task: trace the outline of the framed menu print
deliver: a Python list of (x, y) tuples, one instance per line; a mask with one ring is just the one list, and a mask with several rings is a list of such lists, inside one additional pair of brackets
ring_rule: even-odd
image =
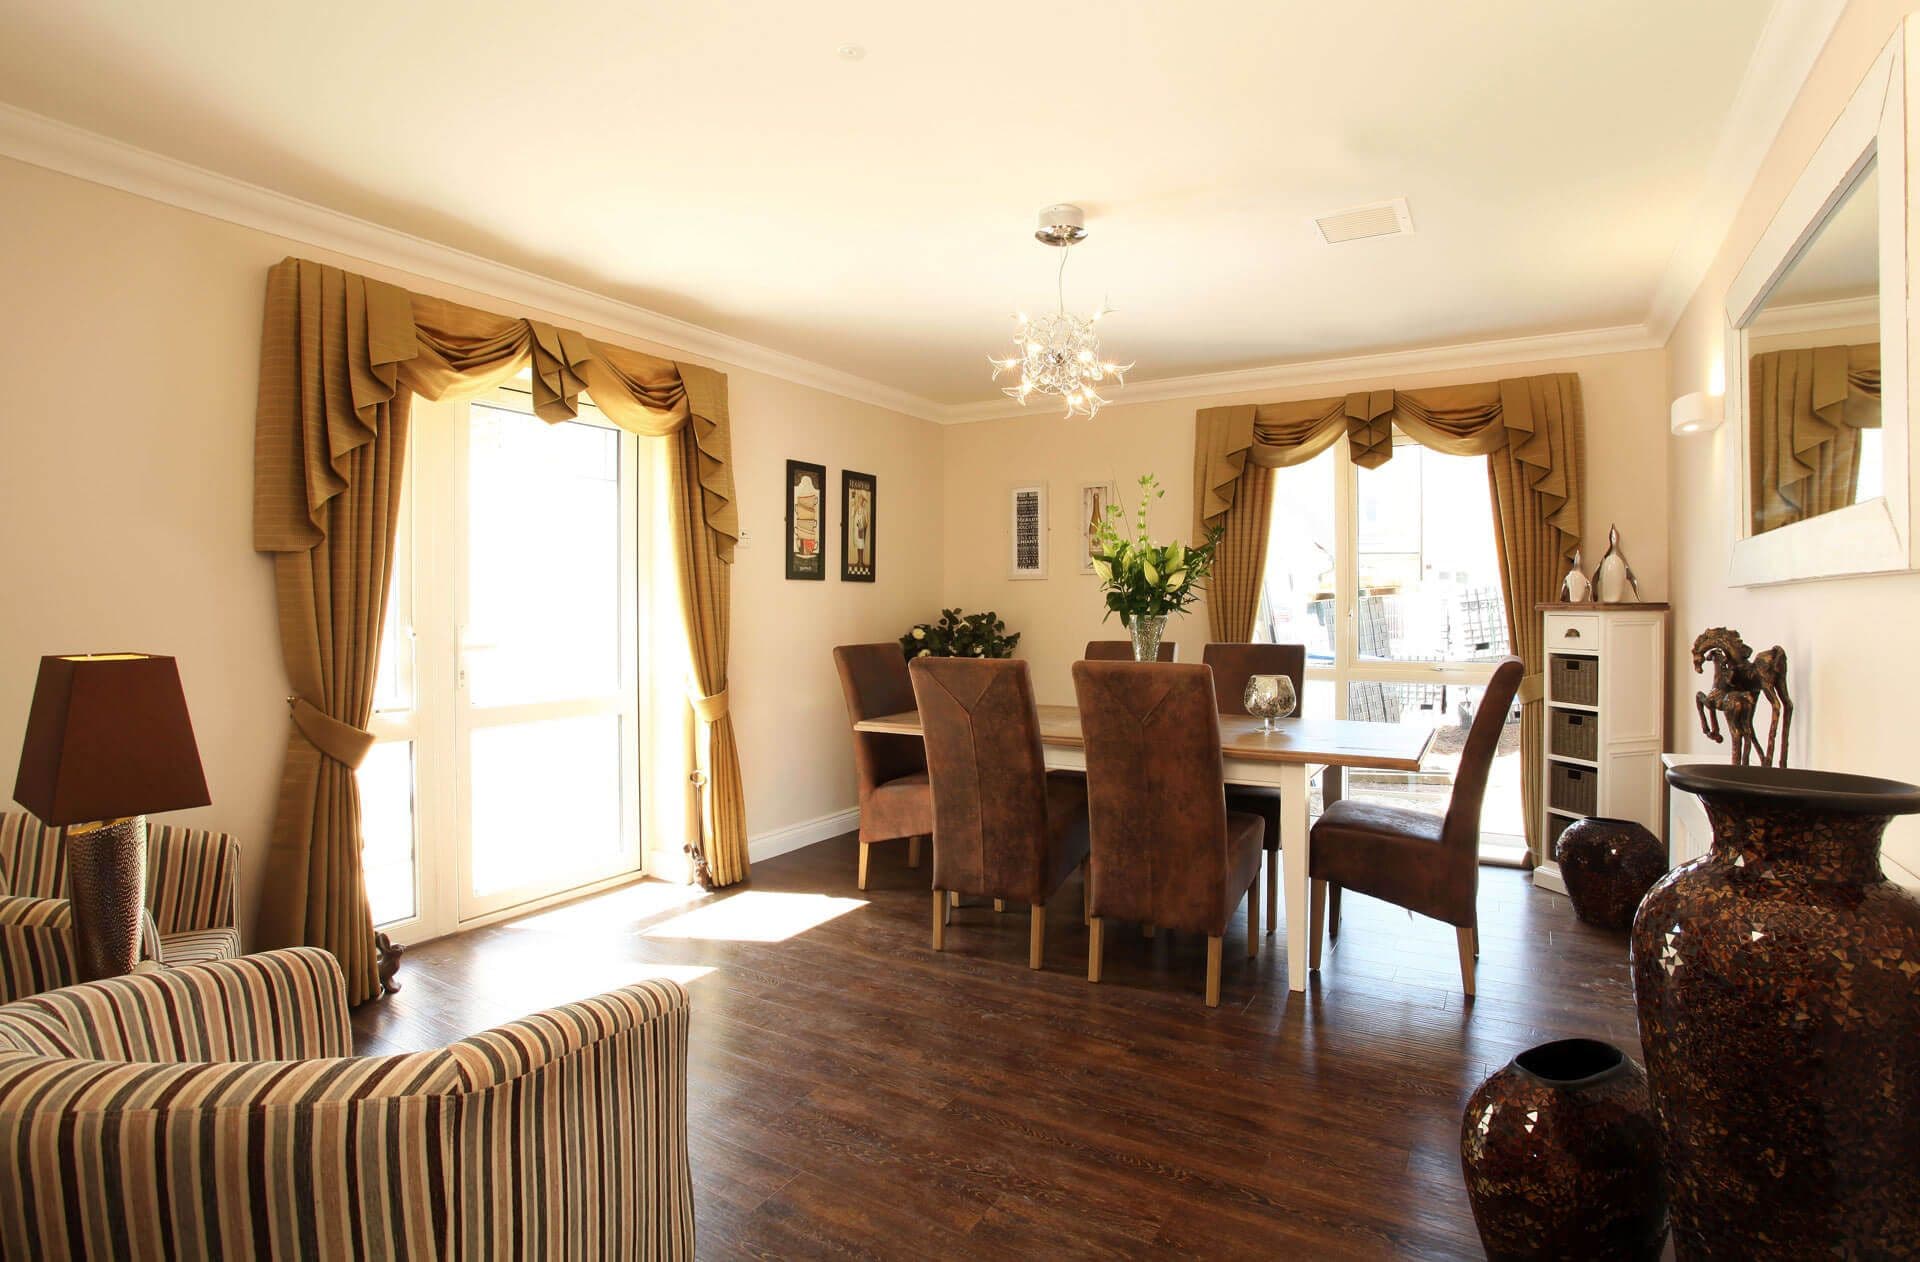
[(1046, 578), (1047, 528), (1045, 483), (1016, 486), (1011, 493), (1010, 541), (1011, 547), (1009, 579), (1042, 579)]
[(826, 486), (826, 471), (823, 465), (787, 460), (786, 465), (786, 578), (790, 580), (824, 580), (826, 573), (823, 524)]
[(1098, 549), (1096, 535), (1099, 525), (1106, 515), (1108, 507), (1117, 501), (1116, 485), (1112, 481), (1097, 483), (1084, 483), (1080, 485), (1081, 499), (1079, 517), (1081, 544), (1079, 556), (1079, 571), (1090, 575), (1094, 572), (1092, 560)]
[(876, 477), (843, 469), (841, 528), (842, 558), (842, 582), (875, 582), (876, 530)]

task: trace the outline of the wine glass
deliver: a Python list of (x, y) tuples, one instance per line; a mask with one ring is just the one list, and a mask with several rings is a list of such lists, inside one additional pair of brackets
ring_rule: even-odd
[(1291, 679), (1288, 675), (1256, 674), (1249, 678), (1243, 697), (1244, 707), (1249, 714), (1262, 720), (1260, 731), (1267, 733), (1275, 731), (1274, 720), (1292, 715), (1297, 705), (1297, 694)]

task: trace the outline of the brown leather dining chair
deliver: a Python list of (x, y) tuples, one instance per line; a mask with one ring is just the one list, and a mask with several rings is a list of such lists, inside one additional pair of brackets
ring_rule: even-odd
[(1046, 904), (1073, 871), (1085, 863), (1088, 852), (1085, 781), (1077, 776), (1050, 775), (1044, 767), (1038, 716), (1027, 662), (1012, 659), (920, 658), (911, 662), (911, 680), (922, 723), (934, 803), (932, 946), (942, 951), (954, 894), (993, 898), (997, 908), (1008, 901), (1030, 907), (1029, 967), (1043, 967)]
[(1524, 671), (1520, 659), (1510, 657), (1499, 663), (1485, 688), (1456, 770), (1451, 798), (1445, 816), (1349, 799), (1329, 805), (1312, 829), (1309, 868), (1312, 900), (1310, 967), (1319, 968), (1326, 885), (1330, 881), (1455, 926), (1464, 993), (1471, 998), (1475, 992), (1474, 961), (1478, 953), (1477, 902), (1481, 810), (1492, 763)]
[[(870, 847), (877, 842), (908, 838), (909, 866), (919, 867), (920, 839), (933, 832), (933, 809), (923, 742), (912, 736), (855, 731), (853, 736), (860, 811), (858, 889), (867, 889)], [(905, 657), (898, 643), (837, 646), (833, 651), (851, 722), (914, 710), (914, 697)]]
[[(1290, 680), (1301, 705), (1305, 705), (1305, 644), (1232, 643), (1212, 641), (1203, 648), (1203, 662), (1212, 669), (1219, 714), (1246, 717), (1244, 699), (1247, 682), (1252, 675), (1286, 675)], [(1261, 816), (1264, 826), (1266, 917), (1266, 933), (1275, 933), (1279, 911), (1278, 894), (1281, 798), (1278, 788), (1254, 786), (1227, 786), (1227, 809)]]
[(1082, 661), (1073, 665), (1086, 756), (1090, 827), (1089, 982), (1100, 981), (1105, 920), (1117, 919), (1202, 934), (1208, 938), (1206, 1004), (1219, 1006), (1222, 938), (1244, 894), (1248, 902), (1248, 957), (1257, 956), (1259, 940), (1257, 883), (1261, 864), (1263, 824), (1259, 816), (1228, 811), (1225, 800), (1219, 719), (1211, 670), (1204, 665), (1169, 665)]
[[(1083, 660), (1094, 661), (1133, 661), (1133, 649), (1131, 640), (1094, 640), (1087, 643)], [(1164, 638), (1158, 646), (1157, 661), (1164, 663), (1177, 661), (1177, 642)]]

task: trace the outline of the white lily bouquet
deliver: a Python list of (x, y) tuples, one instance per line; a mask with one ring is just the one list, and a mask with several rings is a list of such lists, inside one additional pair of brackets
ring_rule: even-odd
[(1091, 563), (1104, 591), (1108, 616), (1118, 613), (1123, 625), (1132, 630), (1137, 619), (1159, 619), (1162, 625), (1167, 614), (1183, 613), (1199, 596), (1210, 573), (1221, 530), (1211, 531), (1204, 543), (1189, 547), (1176, 540), (1162, 546), (1148, 536), (1148, 506), (1165, 494), (1153, 474), (1140, 476), (1141, 498), (1131, 533), (1126, 533), (1126, 514), (1118, 505), (1110, 506), (1094, 532), (1097, 550)]

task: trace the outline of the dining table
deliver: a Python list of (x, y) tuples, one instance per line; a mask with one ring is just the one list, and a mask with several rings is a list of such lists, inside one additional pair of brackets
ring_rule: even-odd
[[(1322, 793), (1329, 802), (1342, 795), (1345, 768), (1417, 772), (1436, 734), (1430, 727), (1315, 717), (1295, 717), (1276, 720), (1271, 731), (1262, 730), (1262, 721), (1247, 715), (1221, 714), (1222, 774), (1226, 785), (1270, 787), (1280, 790), (1282, 889), (1286, 909), (1288, 982), (1291, 991), (1306, 990), (1310, 931), (1308, 908), (1311, 834), (1308, 813), (1308, 777), (1315, 767), (1325, 768)], [(1050, 770), (1084, 770), (1086, 762), (1078, 707), (1052, 704), (1037, 706), (1044, 763)], [(859, 731), (924, 737), (917, 710), (859, 720), (854, 726)]]

